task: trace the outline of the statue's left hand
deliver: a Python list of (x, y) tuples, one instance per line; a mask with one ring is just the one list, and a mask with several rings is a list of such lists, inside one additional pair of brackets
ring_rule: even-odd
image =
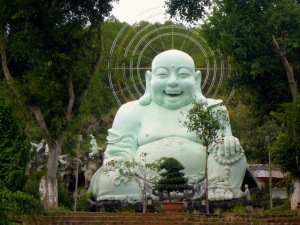
[(220, 151), (221, 151), (221, 155), (227, 157), (229, 157), (235, 155), (236, 153), (240, 153), (242, 149), (242, 147), (239, 140), (235, 137), (231, 135), (225, 135), (223, 142), (224, 143), (214, 145), (210, 148), (217, 148), (219, 152)]

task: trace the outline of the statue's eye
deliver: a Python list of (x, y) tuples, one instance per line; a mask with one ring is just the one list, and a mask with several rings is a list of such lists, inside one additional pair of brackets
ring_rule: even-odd
[(190, 77), (191, 75), (187, 73), (182, 73), (178, 74), (178, 77), (183, 79), (186, 78)]
[(168, 74), (162, 73), (160, 73), (156, 75), (158, 78), (163, 79), (168, 77)]

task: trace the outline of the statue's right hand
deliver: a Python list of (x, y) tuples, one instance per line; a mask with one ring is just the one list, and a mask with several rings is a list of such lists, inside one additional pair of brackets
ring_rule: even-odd
[(104, 160), (103, 165), (105, 171), (115, 171), (115, 170), (120, 168), (124, 162), (125, 161), (124, 158), (123, 158), (119, 156), (114, 156), (109, 158), (108, 158)]

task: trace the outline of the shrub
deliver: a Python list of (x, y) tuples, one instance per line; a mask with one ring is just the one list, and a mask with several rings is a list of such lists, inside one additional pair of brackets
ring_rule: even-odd
[(88, 210), (90, 206), (90, 200), (92, 197), (92, 193), (90, 192), (86, 192), (86, 190), (81, 188), (79, 188), (78, 191), (77, 204), (76, 210), (79, 211), (88, 211)]
[(43, 206), (40, 200), (39, 200), (35, 198), (31, 195), (19, 191), (15, 192), (12, 192), (7, 189), (0, 189), (0, 224), (9, 224), (10, 218), (10, 216), (28, 216), (30, 217), (44, 212)]
[(3, 225), (10, 224), (10, 219), (7, 215), (6, 213), (8, 212), (9, 206), (6, 198), (8, 193), (10, 192), (6, 189), (0, 189), (0, 225)]
[(69, 192), (65, 190), (64, 184), (62, 180), (59, 177), (58, 180), (58, 203), (59, 207), (64, 208), (68, 208), (66, 209), (72, 210), (73, 206), (73, 202), (72, 193)]
[(44, 171), (35, 171), (30, 174), (29, 178), (23, 188), (23, 192), (24, 192), (31, 195), (37, 199), (39, 200), (41, 196), (41, 193), (39, 191), (39, 186), (41, 178), (46, 174), (46, 171), (42, 170)]
[(14, 206), (14, 210), (12, 211), (18, 215), (22, 215), (29, 214), (29, 215), (43, 212), (43, 206), (40, 200), (39, 200), (35, 198), (31, 195), (18, 191), (14, 193), (11, 193), (8, 197), (9, 202)]
[(244, 205), (240, 204), (237, 204), (237, 206), (236, 204), (232, 210), (232, 213), (237, 214), (246, 214), (246, 210)]
[(170, 192), (177, 191), (182, 192), (190, 188), (189, 187), (188, 183), (187, 185), (188, 179), (184, 177), (185, 174), (180, 170), (184, 170), (184, 166), (177, 160), (173, 158), (166, 158), (160, 165), (160, 170), (164, 171), (160, 173), (161, 177), (160, 179), (155, 186), (156, 190), (161, 193), (166, 192), (168, 193), (168, 197), (170, 202)]
[(12, 191), (16, 191), (21, 190), (27, 178), (25, 175), (26, 168), (30, 159), (30, 154), (29, 147), (26, 143), (25, 127), (23, 122), (18, 116), (12, 103), (6, 99), (0, 96), (0, 148), (1, 152), (0, 157), (0, 187), (5, 187)]

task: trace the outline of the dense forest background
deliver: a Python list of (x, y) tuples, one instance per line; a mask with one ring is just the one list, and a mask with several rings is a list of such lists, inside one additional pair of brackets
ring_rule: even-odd
[[(32, 157), (29, 143), (46, 140), (50, 150), (46, 176), (49, 187), (48, 200), (44, 203), (46, 207), (57, 207), (57, 159), (60, 154), (69, 153), (75, 157), (76, 152), (77, 134), (83, 135), (82, 150), (89, 151), (90, 133), (95, 136), (99, 145), (104, 147), (107, 131), (111, 126), (115, 114), (119, 106), (113, 95), (108, 76), (111, 57), (110, 50), (116, 36), (125, 24), (128, 31), (137, 32), (149, 26), (147, 21), (132, 25), (122, 23), (110, 15), (112, 1), (70, 1), (30, 0), (10, 1), (0, 0), (0, 47), (2, 67), (0, 72), (0, 187), (3, 193), (23, 190), (29, 176), (26, 172), (28, 163)], [(244, 148), (249, 163), (268, 163), (268, 155), (270, 149), (272, 163), (280, 165), (284, 172), (289, 172), (295, 178), (300, 177), (300, 109), (299, 86), (298, 80), (300, 76), (300, 4), (295, 0), (264, 0), (186, 1), (167, 1), (167, 12), (173, 17), (177, 17), (192, 24), (192, 29), (203, 36), (213, 51), (220, 51), (230, 67), (230, 77), (221, 85), (221, 90), (216, 97), (222, 99), (230, 97), (227, 106), (229, 110), (233, 134), (239, 138)], [(121, 74), (114, 85), (122, 85), (127, 82)], [(152, 29), (175, 24), (169, 21), (164, 24), (155, 24)], [(147, 67), (152, 59), (141, 59), (141, 66)], [(163, 51), (161, 45), (153, 43), (154, 50)], [(202, 25), (193, 24), (197, 19), (202, 19)], [(209, 13), (205, 12), (206, 7), (210, 7)], [(142, 49), (137, 49), (137, 56)]]

